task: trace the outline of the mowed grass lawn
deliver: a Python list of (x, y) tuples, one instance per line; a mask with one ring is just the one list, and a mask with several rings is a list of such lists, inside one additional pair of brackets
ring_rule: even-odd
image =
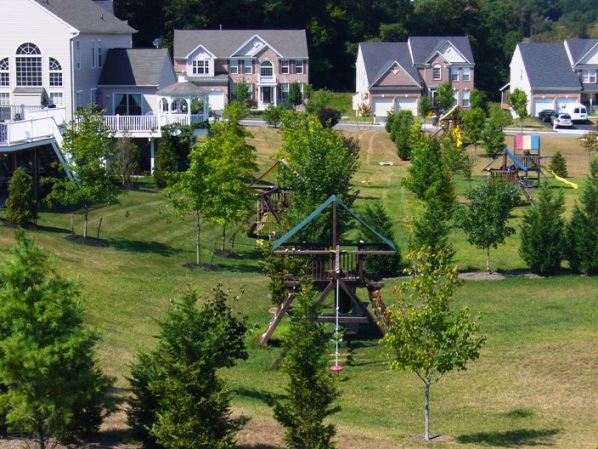
[[(426, 444), (411, 436), (423, 433), (423, 396), (420, 382), (414, 374), (390, 372), (376, 336), (356, 339), (341, 348), (344, 370), (338, 378), (342, 411), (330, 418), (339, 430), (336, 439), (339, 449), (376, 448), (453, 448), (456, 444), (469, 448), (598, 448), (598, 349), (598, 279), (569, 273), (565, 264), (562, 275), (549, 278), (525, 277), (526, 267), (518, 255), (519, 234), (491, 253), (493, 269), (508, 275), (501, 281), (467, 281), (457, 294), (457, 302), (482, 315), (482, 326), (488, 340), (479, 359), (469, 365), (468, 371), (450, 373), (431, 389), (432, 432), (455, 439)], [(282, 348), (275, 346), (261, 348), (257, 343), (271, 316), (266, 278), (260, 273), (255, 242), (239, 234), (233, 247), (238, 259), (212, 257), (210, 249), (220, 243), (220, 229), (203, 226), (202, 261), (219, 265), (218, 271), (184, 269), (183, 263), (194, 261), (194, 221), (170, 219), (157, 211), (167, 198), (152, 186), (141, 183), (121, 197), (121, 205), (93, 211), (89, 233), (94, 236), (101, 217), (101, 238), (110, 244), (102, 248), (81, 246), (64, 239), (70, 232), (71, 214), (75, 217), (75, 232), (82, 233), (81, 211), (42, 211), (38, 230), (32, 231), (35, 241), (54, 257), (61, 275), (80, 278), (89, 323), (101, 330), (100, 360), (105, 372), (117, 376), (119, 389), (126, 395), (128, 370), (138, 348), (152, 347), (157, 329), (156, 321), (165, 313), (171, 300), (187, 289), (197, 289), (204, 297), (217, 282), (236, 292), (242, 284), (246, 292), (235, 306), (247, 317), (253, 332), (248, 336), (249, 358), (224, 374), (234, 392), (233, 411), (251, 417), (249, 424), (239, 433), (239, 445), (247, 449), (272, 448), (282, 444), (282, 432), (264, 401), (266, 393), (284, 395), (285, 376), (269, 367)], [(381, 200), (393, 218), (397, 242), (403, 255), (407, 254), (409, 219), (418, 203), (400, 184), (409, 163), (399, 161), (385, 131), (360, 130), (345, 133), (361, 141), (361, 167), (354, 183), (360, 194), (356, 209), (366, 201)], [(549, 156), (558, 150), (566, 156), (571, 180), (582, 185), (589, 158), (575, 138), (542, 138), (543, 154)], [(278, 131), (270, 128), (252, 128), (251, 142), (258, 150), (258, 163), (263, 170), (271, 166), (280, 143)], [(457, 251), (455, 261), (463, 271), (484, 271), (485, 253), (468, 245), (463, 234), (455, 229), (450, 237)], [(0, 250), (4, 256), (14, 243), (14, 231), (4, 226), (0, 230)], [(551, 185), (565, 193), (569, 213), (580, 192), (555, 181)], [(110, 420), (105, 430), (127, 431), (123, 413)], [(392, 289), (401, 279), (388, 279), (383, 294), (386, 304), (392, 304)], [(481, 157), (476, 164), (474, 184), (484, 180), (481, 170), (489, 162)], [(518, 228), (522, 213), (528, 205), (516, 209), (512, 222)], [(458, 192), (464, 194), (470, 183), (457, 176)], [(380, 166), (380, 161), (393, 161), (393, 166)]]

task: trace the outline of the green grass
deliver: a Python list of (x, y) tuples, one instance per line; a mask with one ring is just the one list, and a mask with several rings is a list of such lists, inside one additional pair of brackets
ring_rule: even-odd
[[(259, 272), (255, 241), (239, 234), (234, 247), (239, 259), (211, 257), (210, 248), (220, 243), (220, 230), (204, 225), (202, 260), (219, 265), (219, 272), (184, 268), (184, 263), (194, 261), (194, 221), (171, 219), (157, 212), (167, 199), (145, 180), (122, 196), (120, 205), (92, 211), (90, 233), (95, 236), (97, 224), (102, 217), (101, 237), (110, 244), (103, 248), (87, 247), (66, 241), (73, 212), (76, 232), (81, 233), (81, 211), (42, 211), (34, 240), (54, 256), (63, 276), (79, 277), (89, 323), (101, 330), (100, 362), (107, 373), (118, 377), (118, 386), (126, 391), (128, 370), (138, 348), (153, 346), (157, 320), (163, 315), (171, 300), (187, 289), (197, 289), (202, 296), (208, 295), (212, 286), (219, 282), (236, 291), (242, 284), (246, 291), (236, 306), (247, 317), (253, 332), (247, 337), (250, 358), (224, 374), (235, 394), (233, 405), (236, 413), (243, 413), (253, 418), (238, 438), (244, 449), (273, 448), (281, 443), (281, 432), (265, 402), (265, 393), (284, 395), (285, 379), (280, 372), (269, 367), (281, 350), (279, 346), (258, 347), (259, 338), (271, 316), (266, 278)], [(562, 276), (538, 279), (512, 275), (501, 281), (467, 281), (457, 294), (456, 302), (482, 315), (482, 329), (489, 339), (478, 360), (470, 364), (468, 371), (450, 373), (432, 388), (432, 432), (450, 436), (466, 448), (493, 448), (512, 447), (595, 448), (598, 440), (597, 389), (598, 357), (595, 345), (598, 334), (598, 279), (565, 272)], [(375, 334), (358, 338), (341, 347), (341, 360), (346, 369), (338, 376), (342, 411), (331, 418), (338, 428), (338, 449), (369, 448), (420, 448), (432, 446), (409, 437), (423, 432), (422, 387), (414, 374), (390, 372)], [(359, 209), (364, 201), (381, 200), (390, 212), (401, 252), (405, 254), (409, 238), (407, 220), (417, 202), (400, 184), (408, 164), (398, 160), (385, 133), (365, 130), (353, 133), (362, 143), (361, 168), (354, 182), (361, 194), (355, 208)], [(485, 253), (468, 245), (462, 233), (455, 229), (450, 236), (457, 251), (455, 262), (465, 270), (484, 271)], [(492, 268), (506, 273), (526, 269), (518, 254), (518, 234), (492, 252)], [(269, 168), (279, 141), (276, 129), (251, 129), (262, 169)], [(13, 230), (3, 226), (0, 230), (0, 253), (5, 256), (14, 241)], [(382, 295), (387, 304), (392, 304), (393, 288), (401, 279), (388, 279)], [(580, 192), (562, 187), (569, 209)], [(462, 196), (469, 183), (457, 176), (457, 190)], [(526, 204), (515, 211), (513, 224), (517, 227)], [(455, 443), (435, 442), (433, 448), (454, 448)], [(394, 166), (380, 167), (380, 160), (393, 160)], [(285, 321), (274, 336), (277, 341), (285, 327)], [(577, 154), (570, 141), (569, 159)], [(579, 182), (584, 174), (579, 171), (573, 176)], [(554, 149), (545, 141), (548, 151)]]

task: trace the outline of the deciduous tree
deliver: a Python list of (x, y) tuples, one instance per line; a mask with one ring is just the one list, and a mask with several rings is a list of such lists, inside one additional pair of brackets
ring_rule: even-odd
[(490, 273), (490, 247), (496, 248), (505, 241), (506, 237), (515, 233), (515, 229), (507, 225), (512, 209), (518, 204), (520, 196), (515, 185), (500, 178), (491, 178), (489, 181), (470, 191), (467, 195), (468, 203), (462, 206), (456, 216), (456, 224), (466, 232), (468, 242), (480, 249), (485, 249), (487, 257), (487, 272)]
[(427, 442), (431, 438), (429, 401), (431, 386), (440, 380), (442, 375), (455, 369), (465, 370), (468, 362), (478, 358), (480, 349), (487, 339), (483, 336), (476, 336), (480, 329), (477, 320), (472, 320), (468, 307), (462, 307), (455, 312), (453, 305), (454, 292), (462, 282), (458, 277), (458, 268), (444, 265), (445, 255), (432, 253), (427, 247), (416, 253), (411, 253), (408, 257), (415, 262), (407, 271), (411, 280), (402, 283), (398, 288), (397, 302), (388, 308), (389, 320), (387, 331), (381, 342), (387, 347), (390, 360), (389, 365), (391, 369), (415, 373), (424, 385), (424, 408), (425, 430), (424, 437)]
[(54, 264), (23, 230), (16, 232), (17, 245), (11, 250), (12, 258), (2, 262), (0, 269), (0, 382), (0, 410), (6, 411), (6, 420), (9, 430), (30, 433), (39, 449), (46, 448), (51, 437), (66, 442), (77, 441), (97, 431), (106, 413), (112, 410), (111, 401), (106, 396), (114, 381), (102, 374), (97, 365), (96, 350), (98, 335), (85, 326), (78, 285), (74, 281), (60, 277)]
[(455, 102), (454, 90), (450, 81), (448, 81), (439, 85), (436, 91), (436, 95), (434, 98), (435, 103), (440, 110), (439, 112), (442, 113), (446, 112), (452, 107)]
[(515, 88), (510, 94), (508, 100), (509, 105), (515, 112), (519, 121), (520, 127), (522, 126), (522, 121), (530, 115), (527, 110), (528, 100), (527, 94), (520, 88)]
[(104, 123), (102, 114), (94, 110), (92, 105), (77, 111), (76, 118), (68, 124), (64, 134), (62, 151), (69, 157), (63, 165), (67, 172), (73, 176), (50, 179), (52, 187), (45, 200), (50, 204), (56, 202), (66, 205), (82, 205), (84, 210), (84, 229), (83, 236), (87, 237), (89, 212), (93, 206), (106, 205), (117, 203), (118, 196), (121, 192), (118, 186), (111, 178), (111, 172), (107, 165), (107, 161), (113, 160), (116, 152), (115, 143), (111, 129)]

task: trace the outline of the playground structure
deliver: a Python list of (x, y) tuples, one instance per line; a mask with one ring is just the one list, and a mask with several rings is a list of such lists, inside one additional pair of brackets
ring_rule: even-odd
[(512, 152), (505, 146), (501, 158), (502, 163), (500, 168), (491, 168), (498, 158), (496, 158), (483, 169), (493, 177), (499, 177), (511, 182), (517, 183), (527, 200), (533, 204), (533, 199), (528, 189), (538, 187), (540, 183), (540, 176), (543, 174), (541, 169), (540, 136), (515, 135), (515, 143), (514, 152)]
[[(336, 299), (334, 303), (332, 313), (326, 313), (317, 318), (321, 322), (335, 323), (335, 333), (339, 333), (340, 325), (355, 326), (366, 324), (376, 325), (382, 334), (386, 333), (387, 318), (386, 309), (379, 292), (385, 285), (366, 273), (365, 260), (368, 255), (392, 255), (397, 252), (394, 244), (376, 231), (355, 214), (339, 199), (334, 195), (329, 198), (298, 225), (274, 243), (273, 248), (275, 254), (299, 257), (304, 260), (302, 273), (285, 273), (285, 285), (288, 289), (288, 294), (276, 311), (260, 340), (261, 346), (266, 344), (282, 319), (291, 308), (295, 295), (304, 287), (310, 284), (320, 293), (317, 303), (322, 304), (332, 292), (336, 292)], [(332, 207), (331, 242), (295, 242), (291, 240), (308, 224), (318, 216), (328, 207)], [(338, 231), (338, 207), (342, 208), (360, 224), (370, 231), (381, 243), (352, 242), (340, 241)], [(357, 288), (366, 289), (371, 309), (358, 297)]]

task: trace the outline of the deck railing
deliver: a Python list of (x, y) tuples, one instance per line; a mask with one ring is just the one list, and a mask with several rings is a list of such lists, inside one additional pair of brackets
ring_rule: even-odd
[(208, 117), (204, 114), (165, 114), (163, 115), (125, 116), (104, 116), (104, 123), (117, 133), (132, 132), (137, 132), (158, 133), (161, 127), (172, 124), (191, 125), (200, 124), (207, 121)]

